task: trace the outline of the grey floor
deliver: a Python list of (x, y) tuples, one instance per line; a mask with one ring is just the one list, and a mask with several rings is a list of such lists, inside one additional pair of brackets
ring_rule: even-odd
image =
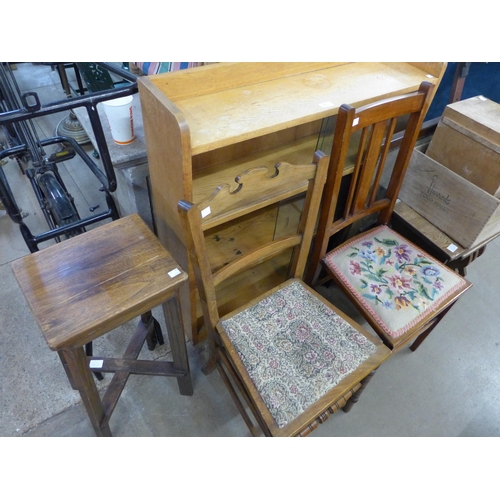
[[(349, 414), (337, 413), (313, 433), (311, 437), (355, 436), (414, 437), (427, 436), (500, 436), (500, 342), (498, 300), (500, 238), (490, 243), (484, 255), (468, 267), (468, 278), (474, 285), (415, 353), (406, 349), (391, 357), (378, 371), (359, 402)], [(2, 323), (0, 338), (0, 436), (57, 436), (76, 437), (94, 436), (77, 393), (70, 388), (57, 356), (46, 346), (12, 274), (10, 262), (29, 253), (17, 227), (0, 209), (0, 315)], [(205, 358), (205, 344), (194, 346), (188, 343), (191, 370), (194, 382), (194, 396), (179, 396), (175, 380), (156, 377), (131, 377), (111, 419), (110, 425), (114, 436), (140, 436), (245, 437), (249, 434), (217, 372), (205, 377), (200, 370)], [(23, 90), (37, 90), (43, 103), (65, 98), (57, 74), (48, 66), (19, 64), (15, 74)], [(83, 213), (104, 200), (86, 166), (72, 161), (63, 170), (69, 188)], [(11, 160), (3, 167), (21, 207), (28, 214), (25, 221), (35, 231), (44, 230), (44, 221), (31, 193), (31, 188), (15, 162)], [(135, 324), (128, 324), (95, 344), (96, 352), (115, 353), (122, 349)], [(333, 288), (323, 290), (326, 296), (358, 321), (363, 322), (355, 310), (340, 297)], [(62, 114), (37, 120), (41, 136), (51, 136), (57, 123), (66, 116)], [(151, 353), (145, 349), (144, 357), (169, 359), (169, 348), (165, 345)], [(104, 390), (110, 377), (97, 385)], [(94, 148), (86, 146), (90, 154)]]

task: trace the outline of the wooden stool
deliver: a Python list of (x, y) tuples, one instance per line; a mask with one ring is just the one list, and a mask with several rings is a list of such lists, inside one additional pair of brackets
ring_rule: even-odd
[[(110, 436), (109, 420), (130, 374), (160, 375), (177, 377), (180, 393), (191, 396), (193, 392), (180, 310), (179, 291), (181, 286), (187, 283), (187, 276), (138, 215), (134, 214), (115, 221), (22, 258), (12, 263), (12, 269), (49, 347), (58, 352), (72, 387), (79, 391), (96, 435)], [(84, 345), (140, 315), (141, 321), (122, 359), (89, 357), (85, 354)], [(162, 303), (173, 357), (173, 362), (137, 360), (145, 339), (150, 350), (162, 339), (160, 327), (149, 311)], [(92, 372), (115, 373), (101, 401)]]

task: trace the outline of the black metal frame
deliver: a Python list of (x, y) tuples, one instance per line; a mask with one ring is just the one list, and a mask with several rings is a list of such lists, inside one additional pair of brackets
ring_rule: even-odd
[[(62, 101), (53, 102), (45, 105), (41, 104), (36, 93), (26, 93), (21, 96), (22, 108), (7, 111), (0, 114), (0, 126), (12, 124), (24, 124), (29, 120), (62, 111), (70, 111), (75, 108), (84, 107), (87, 111), (95, 138), (99, 155), (103, 165), (104, 173), (73, 138), (58, 135), (48, 139), (38, 141), (39, 147), (60, 143), (67, 143), (79, 155), (102, 185), (100, 190), (104, 192), (108, 206), (108, 210), (62, 226), (51, 229), (41, 234), (33, 235), (24, 222), (22, 216), (2, 167), (0, 165), (0, 198), (10, 218), (19, 225), (22, 234), (30, 251), (34, 252), (38, 250), (38, 244), (53, 238), (57, 239), (64, 234), (84, 231), (86, 226), (110, 217), (114, 219), (120, 218), (111, 194), (117, 187), (116, 177), (97, 109), (97, 104), (104, 101), (134, 94), (138, 92), (136, 76), (113, 65), (105, 63), (97, 64), (131, 82), (129, 86), (117, 88), (76, 97), (69, 97)], [(49, 172), (56, 177), (71, 202), (72, 198), (64, 186), (57, 171), (56, 163), (49, 162), (26, 171), (47, 221), (49, 216), (44, 209), (44, 195), (41, 191), (39, 184), (39, 177)], [(0, 160), (9, 156), (19, 155), (32, 149), (34, 144), (23, 144), (0, 152)]]

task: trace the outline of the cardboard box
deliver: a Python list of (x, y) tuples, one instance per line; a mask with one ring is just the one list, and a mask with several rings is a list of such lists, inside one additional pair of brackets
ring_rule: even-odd
[(500, 233), (500, 200), (484, 190), (434, 160), (425, 154), (415, 149), (412, 155), (399, 195), (401, 200), (447, 235), (465, 248), (472, 248), (484, 242), (493, 236)]
[(427, 150), (427, 155), (490, 194), (500, 198), (500, 105), (482, 96), (478, 96), (447, 105)]

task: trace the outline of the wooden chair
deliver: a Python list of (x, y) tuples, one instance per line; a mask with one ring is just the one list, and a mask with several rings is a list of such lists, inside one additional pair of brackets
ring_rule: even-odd
[[(187, 281), (187, 275), (164, 248), (138, 215), (133, 214), (29, 255), (13, 262), (12, 269), (49, 347), (58, 353), (73, 389), (78, 389), (96, 435), (111, 436), (109, 420), (128, 379), (130, 374), (159, 375), (176, 377), (181, 395), (192, 395), (193, 391), (179, 306), (179, 290)], [(141, 320), (122, 358), (106, 358), (86, 355), (84, 345), (140, 315)], [(160, 327), (150, 310), (162, 304), (174, 361), (137, 360), (145, 340), (149, 349), (153, 349), (157, 341), (162, 339)], [(115, 373), (101, 401), (92, 372)]]
[[(334, 137), (331, 158), (322, 203), (317, 232), (305, 281), (312, 286), (322, 281), (321, 270), (326, 270), (328, 278), (333, 278), (347, 295), (388, 347), (395, 351), (415, 339), (410, 349), (415, 350), (463, 293), (470, 287), (470, 283), (391, 229), (388, 225), (423, 119), (431, 98), (432, 85), (424, 81), (417, 92), (384, 100), (355, 109), (348, 105), (342, 105), (339, 111)], [(396, 159), (385, 190), (380, 184), (387, 174), (383, 172), (398, 118), (406, 124)], [(352, 170), (351, 176), (344, 176), (348, 169)]]
[[(182, 200), (178, 206), (185, 229), (187, 247), (194, 269), (210, 346), (211, 368), (216, 366), (252, 434), (260, 435), (259, 427), (265, 436), (285, 436), (306, 435), (341, 407), (348, 411), (376, 369), (391, 352), (377, 338), (369, 334), (301, 281), (314, 230), (328, 159), (318, 152), (313, 163), (305, 165), (278, 164), (273, 170), (264, 167), (252, 168), (235, 178), (235, 187), (226, 184), (218, 187), (212, 196), (196, 205)], [(306, 196), (298, 230), (252, 249), (248, 249), (232, 261), (217, 269), (213, 269), (208, 257), (204, 231), (215, 221), (232, 220), (304, 192)], [(289, 273), (291, 278), (256, 298), (220, 318), (216, 289), (247, 268), (255, 271), (277, 253), (294, 250)], [(255, 419), (246, 411), (247, 406)]]

